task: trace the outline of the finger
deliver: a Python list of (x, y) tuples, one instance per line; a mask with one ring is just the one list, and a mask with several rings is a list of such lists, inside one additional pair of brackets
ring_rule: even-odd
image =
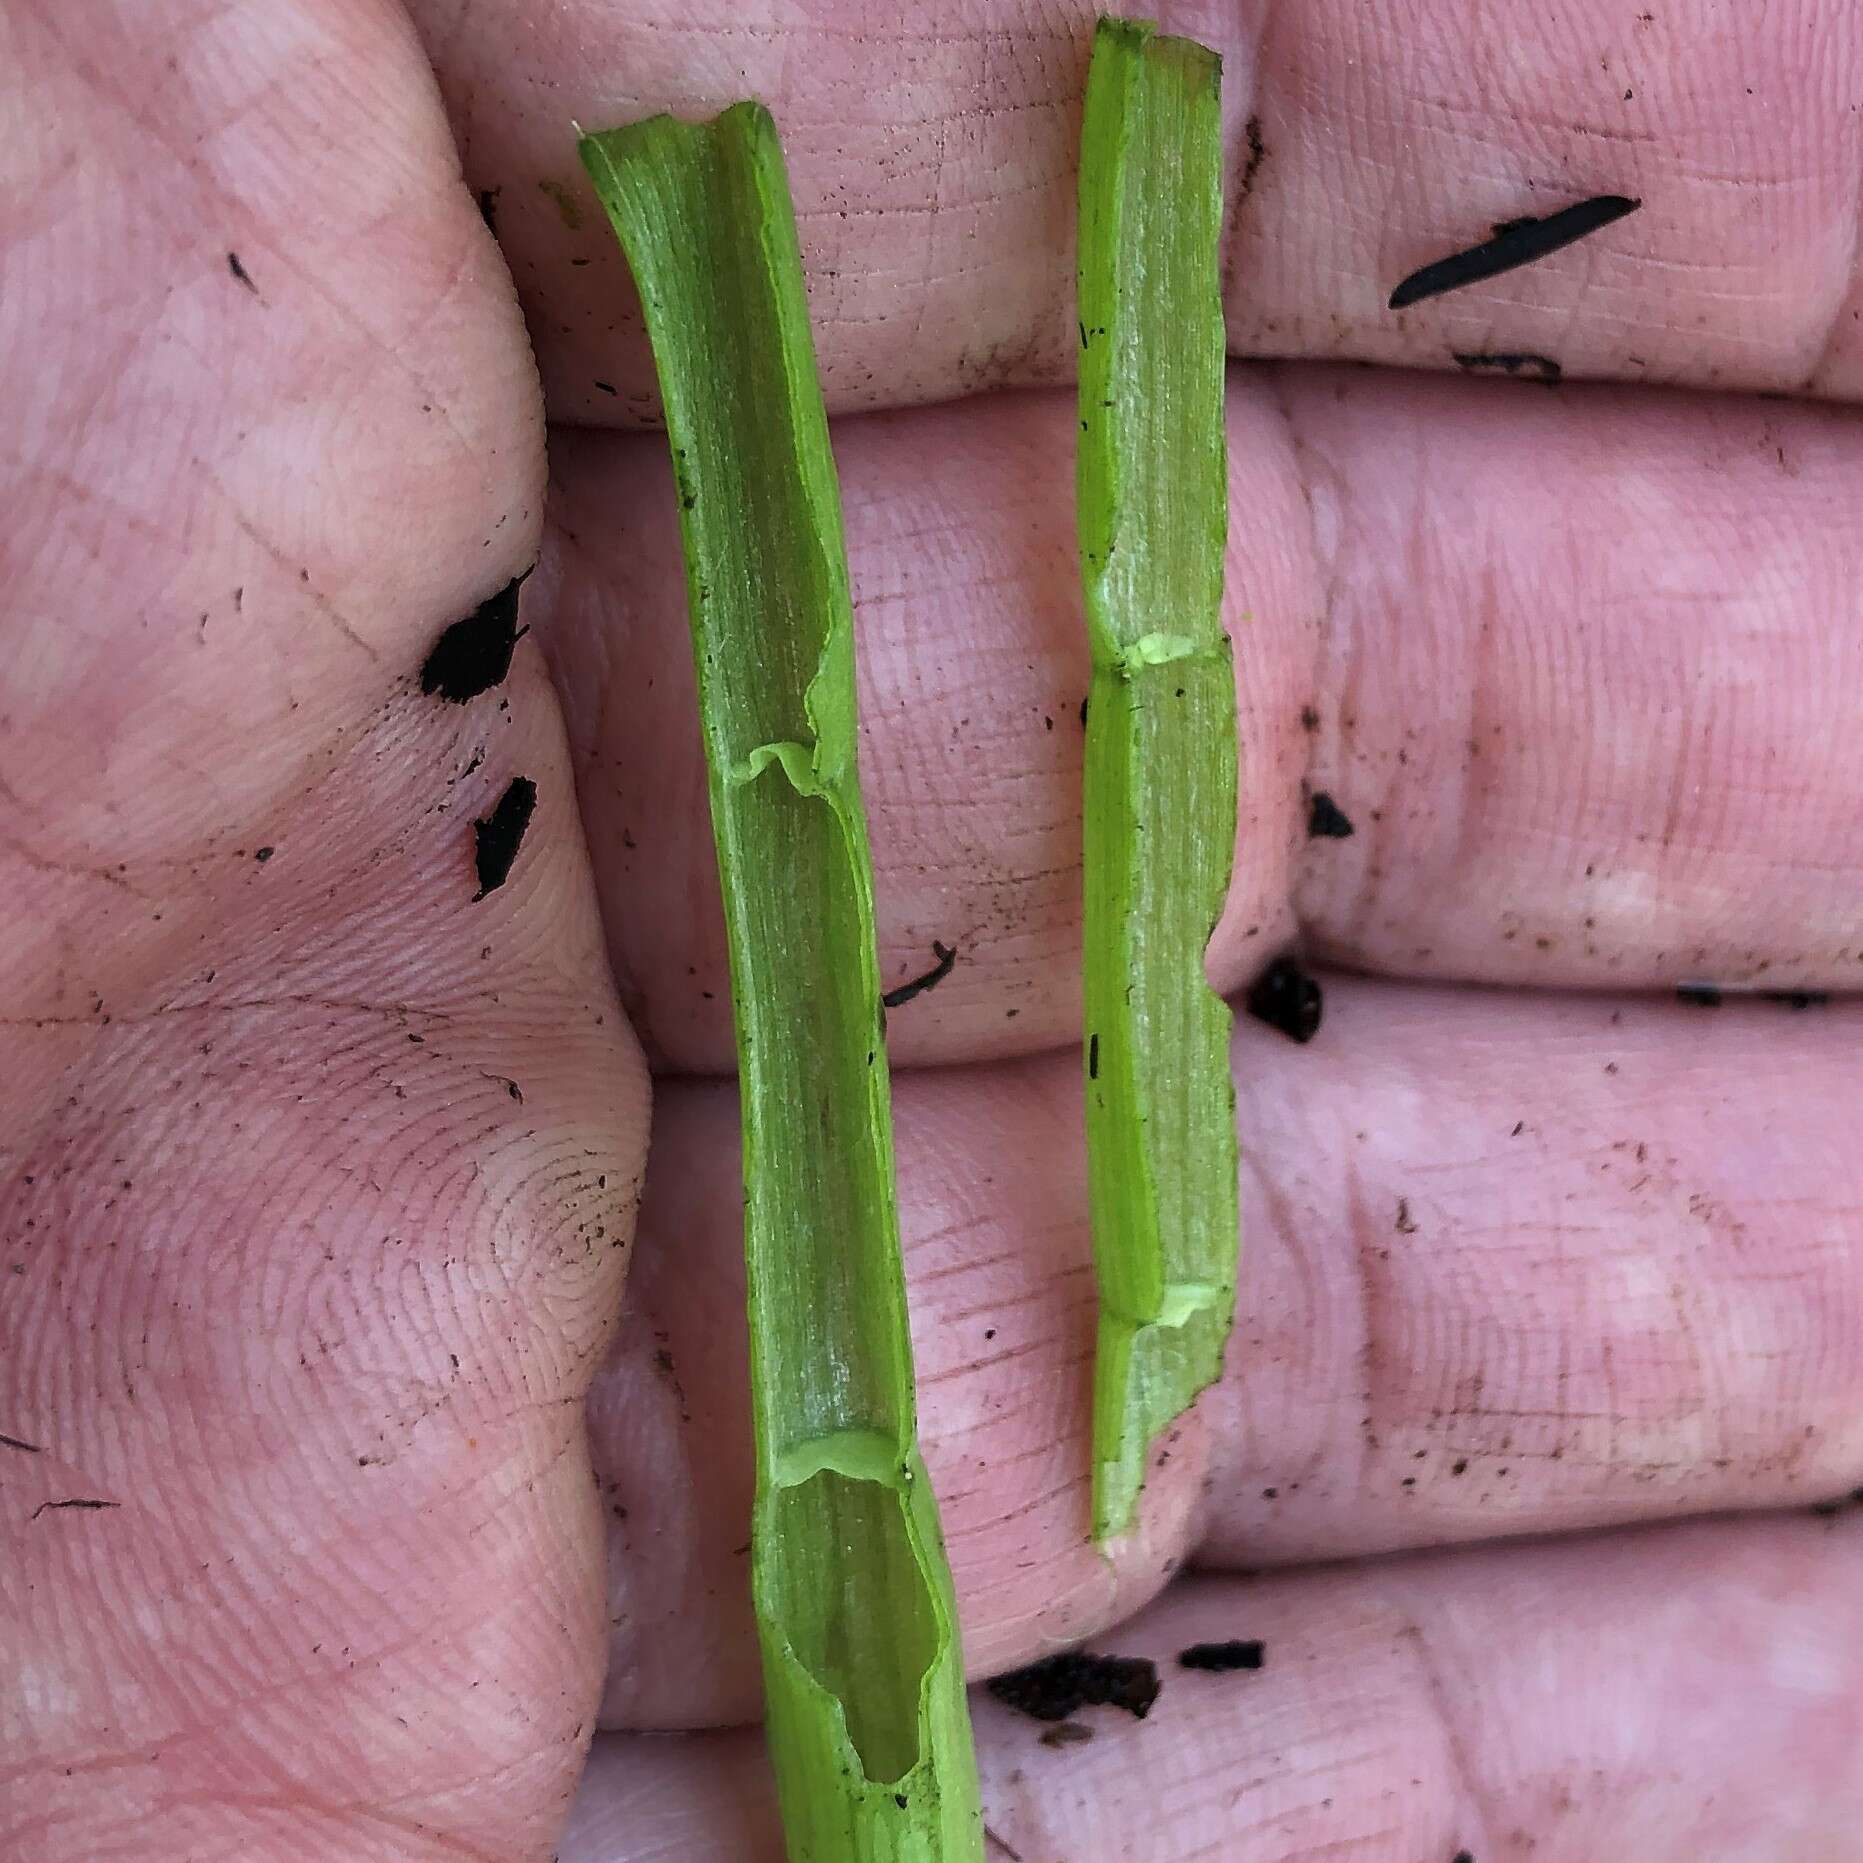
[[(1840, 1857), (1863, 1814), (1863, 1594), (1853, 1581), (1863, 1527), (1772, 1518), (1409, 1560), (1259, 1581), (1185, 1581), (1102, 1647), (1156, 1662), (1162, 1689), (1142, 1722), (1106, 1709), (1080, 1715), (1067, 1742), (980, 1692), (973, 1698), (990, 1858), (1012, 1863), (1182, 1863), (1218, 1857), (1248, 1863), (1337, 1854), (1396, 1859), (1533, 1858), (1535, 1863), (1588, 1863), (1608, 1855), (1680, 1863), (1706, 1856)], [(560, 1853), (564, 1863), (780, 1858), (768, 1771), (754, 1734), (734, 1732), (672, 1740), (609, 1736), (598, 1740)], [(1261, 1671), (1226, 1675), (1184, 1671), (1175, 1656), (1192, 1643), (1260, 1639)]]
[[(559, 718), (534, 646), (470, 705), (419, 689), (434, 636), (532, 560), (542, 495), (541, 413), (497, 257), (459, 194), (448, 141), (405, 22), (391, 6), (192, 6), (9, 7), (0, 26), (1, 113), (24, 179), (0, 204), (10, 262), (0, 387), (15, 413), (0, 526), (9, 571), (0, 767), (0, 986), (7, 1065), (0, 1077), (0, 1609), (0, 1854), (51, 1863), (107, 1856), (541, 1856), (575, 1772), (599, 1687), (599, 1530), (580, 1416), (616, 1297), (645, 1132), (646, 1085), (608, 987)], [(535, 808), (491, 891), (474, 830), (518, 777), (535, 783)]]
[[(1814, 1502), (1863, 1480), (1863, 1341), (1853, 1292), (1863, 1261), (1863, 1182), (1848, 1133), (1860, 1086), (1856, 1010), (1797, 1017), (1781, 1009), (1538, 1001), (1337, 981), (1319, 1038), (1302, 1049), (1245, 1022), (1234, 1049), (1243, 1172), (1240, 1312), (1224, 1378), (1158, 1452), (1145, 1500), (1146, 1538), (1109, 1573), (1087, 1540), (1088, 1386), (1093, 1320), (1077, 1060), (907, 1073), (896, 1081), (899, 1181), (926, 1453), (940, 1499), (973, 1674), (1006, 1667), (1119, 1619), (1187, 1554), (1206, 1563), (1300, 1561), (1722, 1509)], [(750, 1716), (757, 1696), (744, 1563), (749, 1490), (734, 1104), (728, 1086), (682, 1083), (664, 1089), (628, 1317), (590, 1405), (594, 1456), (610, 1511), (611, 1664), (604, 1723), (661, 1728)]]
[[(1300, 924), (1319, 947), (1356, 966), (1403, 975), (1597, 988), (1704, 982), (1818, 989), (1863, 981), (1863, 760), (1850, 697), (1863, 686), (1863, 542), (1848, 516), (1863, 437), (1829, 412), (1600, 390), (1556, 394), (1314, 370), (1233, 380), (1228, 620), (1236, 648), (1242, 805), (1232, 897), (1208, 953), (1217, 987), (1239, 989)], [(890, 988), (929, 968), (934, 940), (959, 952), (951, 977), (892, 1018), (894, 1058), (911, 1063), (1024, 1052), (1078, 1039), (1080, 705), (1088, 683), (1072, 529), (1072, 403), (1055, 393), (845, 422), (836, 431), (861, 635), (862, 773), (874, 840), (883, 974)], [(558, 516), (537, 611), (566, 697), (617, 976), (662, 1064), (687, 1069), (731, 1066), (728, 998), (668, 468), (658, 439), (560, 435), (554, 458)], [(1327, 794), (1353, 827), (1349, 840), (1309, 835), (1312, 795)]]
[[(1708, 0), (1679, 0), (1647, 11), (1430, 0), (1398, 11), (1315, 0), (1297, 7), (1175, 6), (1162, 19), (1223, 53), (1230, 181), (1224, 274), (1230, 344), (1237, 353), (1450, 367), (1457, 352), (1541, 352), (1578, 374), (1855, 397), (1863, 382), (1863, 284), (1855, 235), (1863, 154), (1863, 26), (1843, 0), (1803, 0), (1731, 15)], [(446, 94), (471, 184), (486, 201), (526, 302), (555, 419), (637, 419), (651, 404), (651, 373), (621, 261), (574, 155), (570, 120), (601, 126), (665, 110), (703, 115), (745, 96), (769, 103), (785, 137), (826, 390), (834, 408), (898, 405), (1072, 376), (1076, 340), (1071, 278), (1077, 137), (1093, 7), (1028, 10), (997, 0), (928, 31), (917, 8), (810, 7), (784, 23), (748, 22), (730, 1), (558, 9), (421, 0), (413, 8)], [(1639, 214), (1565, 253), (1485, 285), (1395, 314), (1386, 297), (1415, 268), (1487, 238), (1493, 224), (1602, 194), (1641, 198)]]
[[(540, 520), (541, 421), (495, 251), (451, 184), (452, 154), (391, 7), (295, 5), (271, 21), (244, 5), (206, 21), (168, 0), (158, 6), (117, 5), (81, 36), (54, 4), (9, 8), (7, 74), (28, 177), (1, 213), (22, 290), (0, 303), (0, 351), (18, 419), (4, 468), (11, 710), (0, 752), (10, 846), (30, 883), (27, 950), (9, 950), (14, 1001), (87, 1002), (67, 961), (72, 923), (116, 962), (160, 971), (180, 962), (227, 889), (246, 887), (273, 808), (315, 783), (329, 757), (356, 742), (392, 688), (410, 686), (435, 633), (533, 561)], [(199, 139), (177, 153), (110, 94), (117, 71), (147, 64), (147, 110)], [(362, 150), (354, 76), (383, 67)], [(142, 895), (159, 879), (169, 895), (157, 912)], [(398, 267), (393, 290), (382, 288), (384, 248)], [(404, 494), (423, 488), (414, 526)]]

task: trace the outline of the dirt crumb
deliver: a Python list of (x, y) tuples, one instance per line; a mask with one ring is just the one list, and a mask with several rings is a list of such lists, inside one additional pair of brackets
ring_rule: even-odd
[(1260, 1639), (1233, 1639), (1193, 1644), (1179, 1652), (1177, 1660), (1180, 1666), (1190, 1670), (1217, 1673), (1260, 1670), (1265, 1663), (1265, 1645)]
[(1285, 954), (1274, 959), (1250, 987), (1244, 1003), (1250, 1015), (1301, 1045), (1311, 1040), (1322, 1024), (1323, 1000), (1320, 983), (1305, 972), (1296, 957)]
[(1009, 1708), (1041, 1721), (1066, 1722), (1083, 1706), (1114, 1706), (1143, 1720), (1157, 1699), (1161, 1687), (1155, 1663), (1150, 1659), (1102, 1655), (1087, 1651), (1063, 1652), (989, 1680), (987, 1690)]
[(516, 777), (510, 782), (489, 817), (474, 821), (476, 872), (480, 887), (473, 899), (482, 900), (506, 882), (531, 821), (536, 801), (536, 784), (528, 778)]
[(956, 947), (947, 947), (934, 938), (932, 946), (935, 962), (931, 968), (915, 978), (882, 995), (883, 1006), (889, 1010), (900, 1007), (922, 994), (930, 991), (950, 975), (958, 954)]
[(1536, 381), (1548, 386), (1558, 386), (1563, 376), (1562, 365), (1553, 358), (1530, 352), (1452, 352), (1453, 359), (1459, 367), (1468, 372), (1498, 372), (1513, 377)]
[(517, 626), (521, 585), (533, 571), (528, 568), (483, 601), (470, 614), (450, 624), (437, 639), (421, 669), (420, 686), (422, 693), (461, 705), (501, 683), (509, 673), (515, 646), (526, 630)]
[(1324, 838), (1341, 839), (1351, 837), (1355, 832), (1354, 824), (1328, 792), (1317, 791), (1310, 797), (1307, 827), (1308, 838)]

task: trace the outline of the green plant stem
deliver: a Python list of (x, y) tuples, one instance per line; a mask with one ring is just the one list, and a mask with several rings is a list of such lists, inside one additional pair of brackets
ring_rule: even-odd
[(1218, 259), (1221, 218), (1220, 62), (1211, 51), (1138, 22), (1101, 20), (1088, 80), (1080, 173), (1078, 309), (1081, 336), (1077, 513), (1092, 661), (1084, 776), (1087, 1127), (1094, 1252), (1100, 1302), (1093, 1415), (1095, 1536), (1114, 1537), (1130, 1528), (1153, 1442), (1219, 1373), (1234, 1308), (1238, 1241), (1234, 1096), (1228, 1059), (1231, 1013), (1206, 984), (1203, 957), (1229, 885), (1236, 821), (1236, 718), (1229, 643), (1220, 616), (1227, 506), (1223, 411), (1225, 348)]
[(742, 1100), (747, 1275), (757, 1472), (750, 1568), (765, 1671), (768, 1731), (791, 1858), (810, 1863), (936, 1863), (982, 1857), (981, 1817), (950, 1579), (931, 1490), (917, 1447), (912, 1368), (894, 1194), (890, 1113), (866, 828), (857, 780), (852, 616), (835, 474), (808, 328), (794, 220), (775, 127), (761, 106), (740, 103), (705, 125), (658, 118), (583, 139), (580, 152), (634, 271), (656, 361), (676, 474), (711, 807), (729, 936)]

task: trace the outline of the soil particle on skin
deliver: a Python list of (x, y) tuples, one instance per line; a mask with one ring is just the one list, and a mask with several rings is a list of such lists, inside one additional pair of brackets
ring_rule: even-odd
[(261, 865), (271, 861), (276, 851), (272, 845), (265, 845), (254, 849), (253, 859)]
[(501, 683), (508, 674), (516, 644), (526, 630), (517, 627), (520, 588), (532, 571), (528, 568), (482, 602), (469, 615), (449, 625), (434, 644), (421, 668), (420, 685), (422, 693), (460, 705)]
[(479, 210), (487, 228), (496, 236), (496, 204), (500, 190), (496, 186), (479, 190), (477, 196)]
[(0, 1434), (0, 1447), (9, 1448), (21, 1452), (34, 1454), (43, 1453), (42, 1446), (5, 1434)]
[(236, 252), (229, 250), (226, 255), (229, 272), (233, 279), (254, 295), (259, 295), (257, 286), (247, 271)]
[(53, 1511), (92, 1511), (117, 1509), (121, 1504), (112, 1500), (87, 1498), (70, 1498), (42, 1502), (34, 1510), (29, 1519), (36, 1521), (45, 1513)]
[(1450, 1863), (1476, 1863), (1472, 1852), (1465, 1849), (1457, 1852)]
[(931, 968), (919, 976), (882, 995), (882, 1006), (889, 1010), (898, 1008), (934, 988), (950, 974), (958, 954), (956, 947), (948, 947), (934, 939), (931, 943), (935, 961)]
[(1831, 1518), (1853, 1510), (1863, 1508), (1863, 1486), (1852, 1490), (1846, 1495), (1814, 1503), (1809, 1510), (1813, 1515), (1822, 1518)]
[(1617, 195), (1602, 195), (1583, 200), (1545, 216), (1526, 216), (1495, 224), (1491, 237), (1469, 248), (1423, 266), (1400, 281), (1389, 297), (1388, 308), (1396, 311), (1434, 296), (1481, 282), (1546, 257), (1634, 212), (1642, 203), (1638, 199)]
[(1398, 1233), (1407, 1235), (1416, 1233), (1417, 1225), (1411, 1214), (1407, 1198), (1399, 1197), (1397, 1205), (1395, 1227)]
[(1355, 833), (1354, 825), (1328, 792), (1317, 791), (1310, 798), (1307, 826), (1308, 838), (1322, 838), (1341, 839), (1350, 837)]
[(474, 902), (483, 899), (506, 882), (528, 828), (536, 803), (536, 784), (528, 778), (516, 777), (510, 782), (489, 817), (474, 821), (476, 875), (480, 884)]
[(1763, 1000), (1799, 1011), (1828, 1006), (1831, 1000), (1830, 993), (1821, 991), (1768, 991), (1763, 993)]
[(1317, 732), (1320, 722), (1319, 713), (1315, 707), (1309, 705), (1303, 707), (1299, 715), (1299, 720), (1302, 730), (1310, 734)]
[(1063, 1652), (988, 1681), (988, 1691), (1010, 1708), (1041, 1721), (1064, 1722), (1084, 1706), (1115, 1706), (1143, 1720), (1155, 1702), (1161, 1687), (1155, 1663), (1149, 1659), (1100, 1655), (1086, 1651)]
[(1217, 1673), (1260, 1670), (1265, 1663), (1265, 1645), (1260, 1639), (1232, 1639), (1224, 1641), (1197, 1643), (1180, 1651), (1177, 1659), (1180, 1666), (1190, 1670)]
[(1094, 1738), (1094, 1729), (1086, 1724), (1069, 1720), (1050, 1727), (1039, 1736), (1040, 1744), (1051, 1749), (1088, 1743)]
[(537, 184), (540, 191), (553, 202), (563, 226), (571, 232), (581, 230), (583, 223), (582, 204), (573, 188), (561, 181), (553, 179), (540, 179)]
[(1468, 372), (1499, 372), (1511, 377), (1535, 381), (1548, 386), (1556, 386), (1562, 381), (1563, 366), (1553, 358), (1530, 352), (1451, 352), (1457, 366)]
[(1249, 1014), (1297, 1043), (1307, 1043), (1316, 1034), (1322, 1022), (1323, 1000), (1320, 984), (1305, 972), (1296, 958), (1285, 954), (1274, 959), (1250, 987), (1244, 1003)]
[(1716, 986), (1704, 984), (1681, 984), (1676, 987), (1676, 998), (1682, 1003), (1701, 1008), (1716, 1008), (1722, 1004), (1722, 991)]
[(1237, 203), (1246, 200), (1267, 153), (1259, 116), (1251, 114), (1244, 127), (1247, 155), (1235, 192)]

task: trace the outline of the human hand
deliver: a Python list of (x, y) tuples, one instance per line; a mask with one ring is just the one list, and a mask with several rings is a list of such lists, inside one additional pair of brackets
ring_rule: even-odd
[[(579, 1863), (778, 1855), (755, 1735), (637, 1736), (754, 1719), (735, 1117), (728, 1085), (666, 1078), (624, 1318), (610, 1341), (647, 1131), (647, 1079), (620, 1003), (668, 1075), (728, 1070), (729, 1018), (663, 441), (586, 424), (635, 415), (650, 390), (621, 270), (565, 128), (763, 96), (786, 133), (825, 376), (836, 428), (861, 631), (864, 769), (888, 984), (957, 944), (953, 975), (892, 1018), (900, 1179), (925, 1428), (976, 1674), (1073, 1642), (1160, 1659), (1165, 1688), (1144, 1723), (1094, 1710), (1071, 1745), (978, 1697), (990, 1854), (1046, 1863), (1100, 1859), (1839, 1858), (1863, 1814), (1856, 1517), (1807, 1511), (1863, 1481), (1855, 1007), (1676, 1003), (1676, 981), (1842, 992), (1863, 965), (1857, 462), (1863, 292), (1854, 255), (1863, 41), (1832, 0), (1758, 11), (1419, 6), (1396, 18), (1339, 1), (1165, 21), (1225, 50), (1238, 174), (1228, 281), (1234, 372), (1230, 599), (1243, 727), (1238, 877), (1210, 968), (1233, 993), (1298, 932), (1329, 973), (1327, 1023), (1308, 1048), (1239, 1025), (1244, 1277), (1231, 1363), (1147, 1487), (1145, 1532), (1110, 1567), (1085, 1539), (1086, 1383), (1092, 1308), (1078, 1124), (1078, 716), (1084, 682), (1072, 503), (1068, 252), (1086, 16), (818, 7), (800, 24), (715, 9), (418, 5), (416, 38), (384, 0), (71, 11), (17, 0), (4, 9), (8, 643), (0, 775), (10, 907), (0, 1112), (1, 1853), (27, 1859), (546, 1856), (602, 1720), (560, 1854)], [(1400, 275), (1539, 201), (1635, 193), (1641, 214), (1543, 266), (1396, 316), (1382, 302)], [(419, 689), (434, 638), (540, 557), (509, 677), (462, 705)], [(1454, 353), (1546, 353), (1598, 388), (1358, 372), (1342, 359), (1442, 368)], [(522, 776), (538, 802), (506, 883), (478, 901), (471, 826)], [(1185, 1643), (1261, 1637), (1259, 1674), (1179, 1672)], [(522, 294), (554, 420), (547, 502), (541, 402), (481, 192)], [(1350, 840), (1305, 837), (1313, 789), (1352, 818)]]

